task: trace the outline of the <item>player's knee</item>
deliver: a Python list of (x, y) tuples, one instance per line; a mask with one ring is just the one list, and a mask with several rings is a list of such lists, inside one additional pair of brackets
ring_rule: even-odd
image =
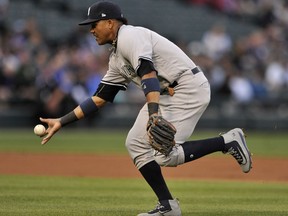
[(125, 146), (129, 153), (129, 151), (130, 151), (132, 147), (131, 148), (133, 141), (132, 142), (133, 138), (132, 136), (129, 136), (129, 133), (127, 137), (126, 136)]
[(179, 164), (176, 163), (176, 160), (174, 160), (169, 157), (164, 158), (157, 156), (155, 156), (155, 160), (160, 166), (167, 167), (175, 167)]
[(184, 153), (183, 149), (181, 145), (177, 145), (179, 146), (174, 147), (172, 151), (169, 155), (170, 156), (166, 156), (162, 154), (156, 154), (154, 157), (155, 161), (161, 166), (170, 167), (175, 167), (184, 163), (185, 159)]
[[(202, 102), (203, 106), (206, 106), (204, 107), (208, 106), (209, 102), (210, 104), (211, 97), (211, 93), (210, 88), (205, 88), (205, 89), (207, 93), (200, 98)], [(202, 84), (204, 85), (209, 85), (208, 81), (207, 83)]]
[(154, 160), (153, 153), (154, 152), (150, 149), (152, 148), (143, 148), (143, 140), (139, 139), (135, 138), (135, 136), (129, 136), (126, 138), (126, 142), (125, 145), (134, 164), (137, 168), (138, 170), (146, 164)]
[(126, 136), (125, 146), (132, 159), (136, 158), (140, 155), (145, 154), (146, 149), (143, 148), (143, 140), (140, 138), (138, 138), (132, 134), (128, 133), (127, 138)]
[(175, 167), (179, 165), (180, 165), (178, 161), (177, 157), (173, 157), (169, 156), (167, 157), (162, 155), (160, 156), (156, 156), (154, 157), (156, 162), (161, 166), (164, 167)]

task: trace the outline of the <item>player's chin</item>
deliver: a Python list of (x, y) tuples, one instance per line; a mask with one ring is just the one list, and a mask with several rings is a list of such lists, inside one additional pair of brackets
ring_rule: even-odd
[(109, 43), (109, 41), (100, 39), (101, 38), (95, 37), (95, 39), (99, 46), (100, 45), (104, 45)]
[(95, 36), (95, 41), (99, 44), (97, 45), (101, 45), (105, 44), (102, 40), (96, 37)]

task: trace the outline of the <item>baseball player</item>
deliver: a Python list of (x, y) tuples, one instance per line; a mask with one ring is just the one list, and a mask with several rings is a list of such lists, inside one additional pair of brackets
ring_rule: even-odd
[(42, 144), (47, 143), (50, 139), (61, 127), (88, 116), (103, 107), (108, 102), (112, 102), (119, 90), (126, 90), (131, 82), (143, 89), (143, 95), (147, 101), (139, 112), (134, 124), (128, 133), (125, 145), (135, 165), (154, 192), (158, 199), (156, 208), (146, 213), (142, 213), (137, 216), (181, 216), (181, 210), (177, 199), (173, 198), (166, 184), (161, 171), (161, 166), (174, 167), (197, 159), (211, 153), (220, 151), (232, 155), (239, 165), (244, 173), (249, 173), (252, 164), (251, 155), (246, 144), (243, 131), (237, 128), (215, 137), (203, 140), (187, 141), (193, 132), (198, 121), (208, 105), (210, 100), (210, 86), (202, 70), (178, 47), (170, 41), (155, 32), (145, 28), (128, 25), (118, 5), (104, 1), (99, 1), (88, 8), (88, 18), (78, 25), (89, 25), (91, 34), (95, 37), (96, 41), (99, 45), (109, 44), (113, 47), (109, 62), (109, 67), (94, 95), (86, 100), (69, 113), (60, 118), (54, 119), (39, 119), (48, 125), (46, 136), (42, 139)]

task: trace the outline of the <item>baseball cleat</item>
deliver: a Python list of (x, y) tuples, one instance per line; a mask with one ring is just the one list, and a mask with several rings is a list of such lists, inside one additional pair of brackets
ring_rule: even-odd
[(154, 209), (146, 213), (141, 213), (136, 216), (181, 216), (181, 210), (179, 205), (179, 201), (176, 199), (172, 199), (174, 200), (167, 200), (159, 202), (158, 203)]
[(244, 173), (248, 173), (252, 167), (252, 163), (251, 154), (246, 144), (245, 137), (243, 130), (239, 128), (236, 128), (231, 130), (226, 133), (220, 135), (224, 138), (225, 146), (225, 151), (223, 151), (223, 153), (227, 153), (232, 155), (241, 167)]

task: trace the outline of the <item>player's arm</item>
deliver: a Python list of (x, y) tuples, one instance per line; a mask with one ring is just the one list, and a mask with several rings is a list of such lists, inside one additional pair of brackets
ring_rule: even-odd
[(108, 82), (106, 80), (106, 82), (102, 80), (97, 89), (93, 97), (87, 99), (83, 102), (71, 112), (64, 116), (60, 118), (61, 127), (62, 126), (64, 126), (78, 120), (88, 116), (96, 112), (106, 104), (106, 102), (113, 102), (116, 95), (119, 91), (120, 90), (126, 90), (126, 86), (124, 84), (120, 84)]
[(60, 123), (61, 123), (61, 127), (65, 126), (68, 124), (72, 123), (85, 117), (89, 116), (94, 113), (98, 112), (98, 110), (106, 104), (106, 101), (103, 99), (97, 96), (93, 96), (89, 98), (88, 98), (83, 102), (79, 105), (72, 111), (59, 119)]
[(137, 73), (141, 78), (141, 83), (143, 91), (145, 95), (148, 107), (148, 112), (150, 117), (153, 114), (158, 114), (159, 102), (160, 90), (160, 86), (159, 81), (157, 77), (157, 72), (153, 64), (150, 60), (141, 59), (141, 62), (139, 67), (137, 71)]
[(47, 143), (57, 131), (59, 131), (61, 127), (79, 120), (93, 113), (97, 112), (99, 108), (103, 107), (105, 105), (106, 101), (99, 97), (95, 96), (92, 97), (87, 99), (79, 105), (72, 111), (60, 118), (53, 119), (49, 118), (48, 119), (40, 118), (40, 122), (41, 121), (49, 126), (48, 127), (46, 131), (46, 136), (42, 139), (41, 144), (43, 145)]
[(46, 144), (51, 138), (61, 127), (79, 120), (92, 114), (96, 112), (101, 108), (108, 102), (113, 102), (114, 99), (119, 90), (126, 90), (126, 86), (122, 84), (117, 84), (113, 83), (107, 84), (102, 83), (105, 81), (103, 81), (99, 84), (98, 88), (95, 93), (92, 97), (87, 99), (75, 108), (74, 110), (60, 118), (54, 119), (46, 119), (40, 118), (40, 120), (48, 125), (48, 129), (46, 131), (46, 135), (42, 140), (41, 145)]

